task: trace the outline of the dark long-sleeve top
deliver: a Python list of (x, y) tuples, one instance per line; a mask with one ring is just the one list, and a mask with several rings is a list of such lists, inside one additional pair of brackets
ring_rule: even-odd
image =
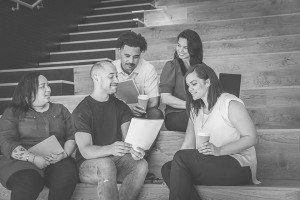
[(20, 145), (27, 149), (42, 141), (52, 135), (55, 135), (63, 148), (65, 142), (68, 140), (74, 140), (74, 129), (72, 128), (71, 115), (67, 108), (60, 104), (56, 104), (50, 103), (50, 106), (48, 110), (42, 113), (30, 110), (23, 115), (17, 117), (14, 112), (14, 109), (10, 107), (5, 110), (0, 121), (0, 143), (1, 151), (3, 155), (0, 160), (0, 182), (5, 186), (8, 179), (12, 174), (20, 170), (27, 169), (33, 169), (38, 171), (42, 176), (44, 171), (39, 169), (33, 164), (28, 162), (16, 160), (11, 157), (12, 152), (16, 147)]

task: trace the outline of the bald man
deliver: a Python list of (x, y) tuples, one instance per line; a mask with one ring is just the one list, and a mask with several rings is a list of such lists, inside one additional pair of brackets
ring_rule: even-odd
[[(91, 95), (84, 98), (75, 109), (72, 114), (75, 130), (76, 128), (75, 138), (79, 151), (77, 151), (76, 159), (78, 163), (80, 180), (85, 183), (98, 184), (98, 195), (100, 199), (111, 200), (131, 200), (136, 199), (143, 185), (148, 169), (148, 164), (143, 158), (145, 154), (142, 149), (134, 150), (130, 144), (123, 142), (126, 136), (132, 116), (130, 108), (122, 101), (114, 97), (118, 84), (118, 80), (116, 76), (117, 72), (115, 67), (110, 61), (102, 61), (95, 64), (92, 68), (90, 74), (93, 81), (93, 91)], [(118, 191), (117, 185), (117, 181), (122, 181), (122, 184)]]

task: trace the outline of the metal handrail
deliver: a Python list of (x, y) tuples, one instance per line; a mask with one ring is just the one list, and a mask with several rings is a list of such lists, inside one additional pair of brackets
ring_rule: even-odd
[(17, 7), (12, 7), (13, 12), (14, 11), (19, 10), (19, 5), (22, 5), (28, 8), (32, 9), (36, 7), (38, 8), (36, 9), (39, 9), (43, 7), (43, 0), (38, 0), (34, 3), (32, 5), (25, 2), (21, 0), (10, 0), (16, 3), (17, 5)]

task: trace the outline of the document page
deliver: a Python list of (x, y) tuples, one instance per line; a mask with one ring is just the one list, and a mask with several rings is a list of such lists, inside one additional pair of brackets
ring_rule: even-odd
[(135, 83), (134, 80), (130, 79), (122, 82), (119, 82), (118, 85), (117, 91), (115, 95), (116, 95), (116, 97), (124, 101), (128, 104), (130, 104), (137, 103), (138, 101), (139, 92)]
[(133, 118), (131, 121), (127, 135), (125, 141), (126, 142), (133, 145), (134, 146), (139, 147), (145, 150), (148, 150), (151, 146), (158, 134), (161, 127), (163, 123), (163, 119), (149, 119)]
[(44, 157), (48, 156), (52, 153), (53, 154), (59, 154), (63, 152), (64, 150), (58, 141), (55, 135), (53, 135), (51, 136), (37, 144), (32, 147), (28, 149), (28, 151), (36, 155), (38, 155)]

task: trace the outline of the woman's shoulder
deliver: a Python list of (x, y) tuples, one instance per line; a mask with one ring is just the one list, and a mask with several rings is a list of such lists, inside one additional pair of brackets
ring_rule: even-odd
[(229, 103), (233, 101), (238, 102), (244, 105), (244, 102), (239, 98), (234, 95), (227, 93), (222, 93), (218, 99), (217, 105), (218, 103), (219, 110), (223, 115), (227, 115), (229, 110)]
[(165, 72), (169, 73), (173, 71), (177, 71), (180, 67), (179, 63), (177, 59), (172, 59), (174, 60), (170, 60), (165, 63), (163, 70), (163, 72)]
[(14, 107), (10, 106), (6, 108), (3, 113), (2, 116), (3, 120), (5, 117), (6, 119), (8, 118), (11, 119), (9, 118), (14, 118), (15, 114), (15, 110)]
[(55, 113), (70, 113), (70, 112), (63, 104), (57, 103), (50, 103), (50, 109), (49, 107), (50, 112)]

